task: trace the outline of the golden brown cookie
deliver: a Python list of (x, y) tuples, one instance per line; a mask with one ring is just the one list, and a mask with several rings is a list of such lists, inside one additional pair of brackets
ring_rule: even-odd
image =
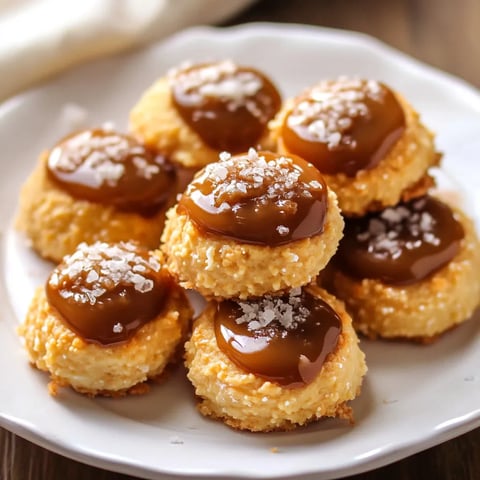
[(130, 117), (130, 130), (147, 145), (167, 154), (173, 162), (184, 167), (198, 169), (209, 163), (217, 161), (219, 152), (226, 151), (234, 153), (245, 151), (262, 143), (268, 121), (277, 113), (281, 104), (280, 95), (270, 79), (257, 70), (237, 65), (231, 61), (189, 65), (171, 72), (169, 76), (163, 77), (148, 89), (132, 110)]
[(154, 255), (131, 243), (108, 244), (98, 242), (92, 245), (81, 244), (73, 254), (64, 258), (63, 262), (51, 274), (45, 288), (41, 287), (36, 291), (25, 320), (19, 329), (31, 362), (39, 369), (49, 372), (52, 381), (57, 385), (70, 386), (83, 394), (117, 396), (133, 391), (140, 384), (161, 374), (169, 362), (175, 360), (177, 349), (184, 339), (192, 315), (192, 311), (183, 291), (176, 285)]
[(401, 200), (424, 194), (434, 183), (427, 170), (438, 164), (440, 157), (434, 148), (433, 135), (421, 122), (418, 114), (402, 96), (377, 81), (341, 77), (336, 80), (323, 81), (307, 90), (297, 97), (288, 101), (275, 119), (270, 123), (271, 135), (277, 146), (278, 152), (296, 154), (317, 166), (324, 175), (328, 185), (336, 192), (341, 210), (346, 216), (356, 216), (397, 204)]
[(66, 138), (50, 151), (42, 154), (37, 166), (22, 188), (16, 226), (30, 238), (32, 247), (43, 257), (58, 262), (66, 255), (72, 253), (79, 243), (100, 241), (113, 242), (133, 240), (151, 249), (158, 246), (165, 219), (165, 212), (175, 199), (175, 173), (164, 157), (152, 152), (130, 137), (106, 130), (96, 129), (79, 132)]
[(277, 297), (267, 297), (241, 301), (210, 302), (201, 316), (195, 321), (192, 335), (186, 346), (186, 364), (189, 378), (199, 399), (198, 409), (204, 415), (219, 419), (235, 429), (258, 431), (288, 430), (324, 417), (338, 417), (352, 420), (352, 412), (347, 403), (359, 394), (366, 368), (364, 356), (358, 345), (358, 339), (351, 325), (351, 320), (342, 303), (315, 285)]
[(221, 161), (209, 165), (197, 175), (176, 206), (169, 211), (162, 240), (168, 268), (183, 287), (196, 289), (205, 296), (222, 298), (255, 296), (296, 287), (309, 283), (328, 262), (334, 253), (342, 234), (343, 224), (334, 193), (327, 188), (320, 173), (313, 166), (294, 156), (287, 157), (251, 149), (249, 153), (232, 157), (225, 153)]
[(380, 213), (370, 215), (363, 219), (350, 219), (346, 221), (346, 232), (332, 265), (330, 282), (336, 295), (344, 300), (354, 320), (354, 326), (360, 332), (370, 337), (403, 338), (427, 342), (447, 330), (469, 318), (480, 303), (480, 244), (471, 221), (458, 209), (452, 211), (448, 205), (432, 197), (427, 196), (387, 209)]

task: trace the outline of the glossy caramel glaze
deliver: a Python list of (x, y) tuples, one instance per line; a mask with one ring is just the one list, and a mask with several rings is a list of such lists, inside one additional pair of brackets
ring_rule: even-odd
[(132, 211), (147, 215), (155, 213), (168, 199), (175, 186), (175, 171), (162, 155), (157, 154), (129, 136), (101, 129), (94, 129), (78, 132), (66, 137), (53, 148), (48, 157), (47, 168), (49, 178), (65, 191), (77, 198), (115, 206), (120, 209)]
[(281, 133), (284, 144), (288, 151), (298, 155), (315, 165), (323, 174), (343, 174), (354, 177), (358, 171), (373, 168), (381, 161), (400, 137), (405, 129), (405, 116), (402, 107), (390, 89), (383, 84), (372, 80), (349, 79), (341, 78), (334, 81), (324, 81), (310, 89), (296, 100), (292, 109), (285, 118)]
[(178, 211), (186, 214), (202, 232), (225, 236), (240, 242), (253, 244), (275, 246), (320, 234), (323, 230), (327, 207), (327, 188), (323, 178), (316, 168), (296, 156), (283, 157), (269, 152), (257, 152), (251, 149), (248, 153), (232, 157), (227, 154), (222, 154), (223, 160), (205, 167), (189, 186), (179, 202)]
[(130, 339), (138, 329), (161, 313), (171, 284), (170, 276), (160, 267), (159, 261), (146, 250), (131, 243), (108, 244), (98, 242), (92, 245), (80, 244), (73, 254), (64, 258), (63, 262), (51, 273), (46, 285), (46, 292), (49, 303), (58, 310), (61, 318), (70, 329), (86, 341), (106, 346), (124, 343)]
[(429, 196), (425, 196), (361, 218), (346, 219), (345, 235), (341, 242), (335, 259), (336, 263), (345, 274), (358, 278), (375, 278), (386, 284), (399, 285), (406, 285), (420, 282), (449, 263), (459, 251), (460, 243), (464, 236), (464, 230), (449, 207), (439, 200)]
[(260, 299), (241, 302), (230, 300), (218, 304), (214, 325), (218, 346), (236, 365), (245, 371), (265, 379), (290, 388), (301, 387), (312, 382), (319, 373), (329, 353), (335, 350), (341, 330), (341, 320), (337, 313), (325, 302), (304, 290), (299, 289), (279, 298), (267, 296)]
[(229, 60), (217, 63), (201, 64), (178, 70), (171, 78), (173, 104), (182, 118), (201, 138), (210, 147), (220, 151), (224, 150), (235, 153), (247, 150), (250, 146), (256, 146), (268, 122), (279, 111), (281, 104), (281, 97), (273, 83), (263, 74), (253, 69), (238, 66)]

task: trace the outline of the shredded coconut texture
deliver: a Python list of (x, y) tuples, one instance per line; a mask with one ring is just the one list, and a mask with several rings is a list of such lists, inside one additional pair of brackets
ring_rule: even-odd
[[(291, 158), (280, 156), (274, 159), (268, 160), (251, 147), (247, 155), (231, 157), (227, 152), (220, 153), (220, 161), (206, 166), (203, 172), (186, 190), (186, 195), (195, 197), (197, 189), (196, 184), (212, 183), (214, 187), (212, 194), (216, 207), (223, 210), (234, 209), (241, 199), (245, 200), (255, 198), (259, 208), (268, 204), (276, 204), (287, 211), (296, 210), (296, 204), (295, 199), (300, 197), (311, 198), (321, 192), (324, 187), (317, 181), (313, 180), (307, 183), (300, 180), (302, 172), (301, 167), (295, 164)], [(280, 234), (289, 234), (285, 226), (279, 225), (278, 230)]]
[[(412, 250), (420, 247), (424, 242), (436, 246), (440, 245), (440, 238), (436, 235), (434, 230), (436, 222), (430, 213), (422, 210), (425, 203), (425, 199), (420, 199), (413, 202), (409, 208), (403, 204), (385, 209), (379, 216), (371, 218), (368, 223), (366, 230), (357, 233), (357, 240), (362, 243), (368, 242), (368, 252), (383, 255), (387, 255), (394, 259), (400, 257), (403, 249)], [(407, 233), (407, 239), (405, 239), (405, 233)]]
[(368, 117), (370, 112), (365, 100), (380, 102), (384, 99), (385, 91), (381, 84), (373, 80), (365, 80), (353, 78), (340, 77), (336, 80), (323, 81), (311, 89), (294, 108), (288, 117), (287, 121), (289, 128), (305, 127), (310, 138), (318, 142), (325, 143), (329, 149), (335, 149), (341, 145), (356, 148), (356, 141), (348, 132), (357, 117)]
[(95, 305), (98, 299), (103, 295), (120, 287), (132, 287), (137, 291), (143, 293), (151, 291), (154, 286), (153, 274), (160, 271), (160, 264), (154, 256), (143, 252), (134, 244), (126, 242), (121, 242), (117, 244), (109, 244), (101, 242), (97, 242), (91, 245), (82, 242), (73, 254), (65, 257), (63, 261), (53, 272), (48, 281), (50, 286), (58, 290), (61, 296), (65, 299), (73, 298), (75, 302)]
[(257, 300), (237, 302), (243, 314), (235, 320), (239, 324), (248, 323), (247, 328), (252, 331), (267, 327), (273, 322), (277, 322), (287, 330), (294, 330), (300, 324), (304, 323), (310, 314), (310, 310), (302, 305), (301, 294), (301, 288), (296, 288), (291, 290), (288, 296), (276, 297), (267, 295)]

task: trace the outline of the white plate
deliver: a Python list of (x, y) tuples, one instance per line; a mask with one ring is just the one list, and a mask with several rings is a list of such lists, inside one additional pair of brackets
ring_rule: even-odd
[(180, 370), (166, 385), (156, 387), (148, 396), (115, 400), (92, 400), (64, 389), (57, 400), (46, 394), (47, 376), (30, 368), (14, 329), (25, 312), (33, 287), (45, 279), (49, 266), (36, 258), (9, 226), (17, 201), (18, 187), (34, 166), (38, 153), (65, 133), (63, 106), (70, 101), (88, 108), (91, 125), (111, 120), (126, 128), (128, 112), (143, 90), (168, 68), (186, 59), (229, 58), (264, 69), (289, 96), (321, 78), (346, 74), (358, 74), (383, 80), (405, 94), (422, 114), (425, 122), (438, 132), (438, 145), (445, 153), (444, 164), (473, 200), (478, 227), (480, 200), (478, 160), (480, 153), (480, 95), (462, 82), (423, 65), (367, 37), (352, 33), (297, 26), (253, 25), (220, 30), (207, 28), (191, 29), (149, 49), (107, 59), (78, 68), (0, 106), (1, 183), (0, 194), (0, 223), (3, 229), (2, 262), (3, 278), (0, 296), (0, 424), (41, 445), (75, 459), (106, 468), (150, 478), (166, 478), (173, 474), (189, 476), (267, 478), (304, 475), (317, 479), (335, 478), (384, 465), (480, 426), (480, 342), (478, 317), (450, 333), (432, 346), (362, 342), (370, 368), (361, 397), (354, 401), (357, 424), (352, 428), (339, 421), (325, 421), (290, 433), (252, 434), (235, 432), (217, 422), (204, 419), (195, 410), (192, 390)]

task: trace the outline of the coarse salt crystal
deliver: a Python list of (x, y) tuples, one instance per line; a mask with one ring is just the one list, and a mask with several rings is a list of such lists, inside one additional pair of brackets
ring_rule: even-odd
[(305, 321), (311, 312), (301, 304), (301, 289), (299, 288), (291, 291), (287, 297), (274, 297), (268, 295), (257, 301), (250, 302), (237, 302), (243, 314), (235, 320), (238, 324), (247, 323), (249, 330), (253, 331), (263, 327), (266, 327), (275, 321), (287, 329), (293, 329)]
[(379, 102), (384, 98), (384, 92), (380, 84), (373, 80), (366, 81), (357, 79), (350, 79), (343, 76), (334, 81), (328, 81), (322, 82), (311, 89), (294, 108), (287, 118), (287, 123), (290, 128), (304, 127), (311, 136), (317, 141), (326, 144), (329, 149), (335, 149), (340, 145), (349, 146), (354, 149), (356, 144), (348, 130), (352, 127), (354, 118), (367, 116), (370, 112), (365, 102), (367, 100)]
[(124, 329), (123, 325), (120, 323), (116, 323), (113, 327), (113, 332), (116, 333), (121, 333)]
[[(403, 205), (387, 208), (380, 214), (378, 218), (370, 218), (367, 231), (357, 232), (356, 237), (358, 241), (369, 241), (368, 252), (388, 253), (394, 259), (398, 258), (401, 254), (402, 248), (409, 250), (419, 248), (423, 242), (436, 246), (440, 245), (440, 240), (433, 232), (436, 221), (428, 211), (422, 211), (425, 205), (425, 199), (420, 199), (411, 204), (412, 210)], [(413, 239), (405, 240), (404, 236), (401, 232), (405, 232)]]
[[(73, 254), (64, 258), (63, 262), (55, 269), (49, 279), (49, 284), (59, 290), (60, 295), (64, 298), (74, 298), (75, 302), (93, 304), (108, 291), (115, 289), (120, 285), (131, 286), (137, 291), (143, 293), (151, 291), (154, 287), (154, 281), (149, 277), (152, 271), (159, 271), (160, 265), (157, 259), (150, 254), (147, 258), (137, 253), (136, 246), (126, 241), (111, 245), (104, 242), (97, 242), (91, 245), (81, 243)], [(70, 284), (75, 285), (75, 292), (70, 291)]]
[(233, 112), (244, 106), (253, 116), (264, 120), (262, 107), (263, 103), (268, 103), (265, 96), (256, 98), (257, 93), (263, 88), (263, 79), (254, 72), (240, 70), (230, 59), (222, 62), (176, 71), (175, 85), (189, 95), (189, 104), (193, 106), (200, 106), (208, 98), (217, 98), (224, 102), (228, 111)]
[(231, 158), (231, 154), (228, 152), (224, 151), (219, 154), (220, 161), (226, 161), (230, 159)]
[(98, 280), (99, 276), (97, 272), (95, 270), (91, 270), (88, 274), (86, 278), (86, 282), (89, 283), (91, 283), (97, 280)]

